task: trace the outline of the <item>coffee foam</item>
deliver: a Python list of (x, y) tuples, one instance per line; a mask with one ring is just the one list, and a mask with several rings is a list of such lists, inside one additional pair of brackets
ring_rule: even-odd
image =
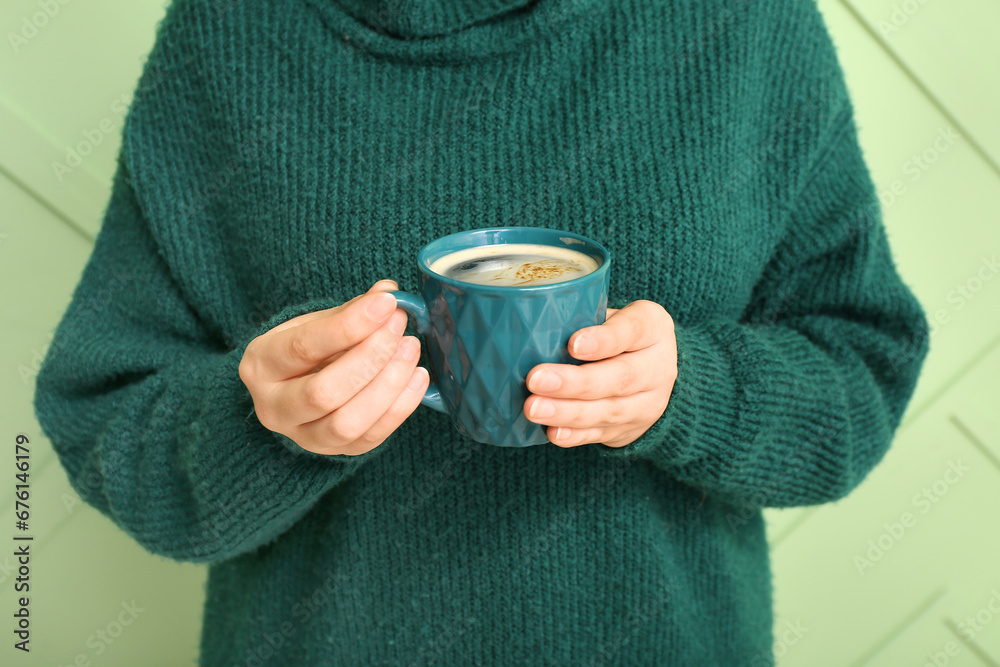
[[(579, 251), (561, 247), (542, 244), (497, 244), (467, 248), (444, 256), (431, 263), (429, 267), (432, 272), (465, 282), (476, 284), (502, 286), (533, 286), (563, 282), (591, 273), (599, 268), (600, 262)], [(469, 264), (471, 268), (464, 273), (455, 270), (465, 264)]]

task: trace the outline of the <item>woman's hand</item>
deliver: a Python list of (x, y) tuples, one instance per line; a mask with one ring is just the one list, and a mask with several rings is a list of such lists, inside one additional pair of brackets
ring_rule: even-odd
[(302, 448), (318, 454), (359, 455), (377, 447), (418, 407), (430, 381), (426, 370), (416, 366), (421, 346), (416, 338), (403, 335), (407, 319), (405, 312), (397, 308), (394, 296), (380, 293), (398, 289), (393, 281), (379, 281), (368, 292), (334, 308), (308, 313), (289, 320), (253, 339), (245, 349), (238, 372), (251, 394), (258, 419), (266, 428), (289, 437)]
[(558, 446), (571, 447), (589, 443), (602, 443), (611, 447), (623, 447), (636, 440), (660, 418), (666, 409), (677, 374), (677, 356), (673, 320), (663, 307), (655, 302), (640, 300), (628, 304), (620, 310), (608, 309), (605, 323), (576, 331), (568, 342), (569, 352), (574, 358), (590, 362), (579, 366), (568, 364), (541, 364), (533, 368), (527, 376), (527, 386), (532, 395), (525, 401), (524, 412), (530, 421), (548, 426), (547, 437)]

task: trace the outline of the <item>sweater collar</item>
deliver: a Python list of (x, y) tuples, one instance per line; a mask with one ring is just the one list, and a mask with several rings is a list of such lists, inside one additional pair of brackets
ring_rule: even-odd
[(377, 31), (399, 39), (419, 39), (450, 34), (474, 25), (489, 22), (531, 4), (538, 0), (328, 0), (340, 6), (342, 10)]

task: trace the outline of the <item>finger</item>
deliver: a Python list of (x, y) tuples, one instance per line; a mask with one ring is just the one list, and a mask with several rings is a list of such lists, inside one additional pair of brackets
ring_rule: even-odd
[(389, 437), (419, 406), (425, 394), (430, 382), (428, 371), (424, 368), (419, 366), (414, 368), (404, 391), (398, 395), (397, 399), (367, 433), (349, 447), (360, 454), (369, 451)]
[(397, 351), (406, 321), (405, 314), (400, 312), (393, 314), (385, 325), (359, 344), (342, 353), (337, 359), (316, 372), (275, 383), (270, 388), (266, 403), (286, 422), (297, 425), (310, 423), (327, 415), (343, 406), (367, 386), (393, 358)]
[(606, 428), (576, 429), (564, 427), (549, 427), (548, 431), (550, 440), (555, 445), (566, 448), (595, 443), (603, 444), (613, 448), (623, 447), (633, 442), (645, 432), (635, 428), (621, 431), (612, 427)]
[[(327, 316), (334, 312), (341, 310), (365, 296), (365, 294), (361, 294), (354, 297), (348, 301), (335, 307), (311, 312), (298, 316), (280, 324), (269, 330), (271, 332), (276, 332), (300, 325), (311, 320)], [(398, 290), (398, 286), (395, 281), (388, 279), (383, 279), (373, 284), (366, 294), (376, 293), (380, 291), (385, 291)]]
[(266, 333), (277, 333), (303, 324), (310, 321), (330, 316), (340, 310), (350, 302), (341, 305), (341, 306), (310, 312), (296, 317), (286, 321), (268, 330)]
[[(274, 328), (275, 332), (288, 327), (289, 325), (294, 326), (316, 318), (331, 314), (331, 311), (339, 311), (351, 303), (363, 297), (365, 295), (358, 295), (349, 301), (334, 308), (317, 311), (293, 319)], [(389, 291), (398, 290), (398, 286), (395, 281), (388, 279), (377, 281), (365, 294), (376, 293), (380, 291)], [(334, 361), (342, 355), (344, 351), (339, 351), (323, 360), (308, 372), (313, 373), (318, 371)]]
[(645, 433), (648, 429), (637, 427), (623, 432), (615, 436), (606, 434), (596, 442), (614, 448), (621, 448), (635, 441)]
[(540, 364), (532, 368), (526, 379), (527, 388), (531, 393), (556, 398), (571, 398), (589, 400), (618, 396), (628, 396), (654, 389), (663, 380), (650, 371), (652, 362), (648, 353), (641, 351), (624, 353), (611, 358), (580, 365), (564, 364)]
[(651, 346), (661, 340), (665, 329), (672, 329), (672, 321), (663, 307), (653, 301), (642, 300), (632, 302), (608, 316), (604, 324), (579, 329), (571, 336), (568, 345), (569, 352), (575, 358), (583, 360), (595, 360), (609, 358), (628, 351), (637, 351)]
[(580, 446), (585, 444), (598, 443), (609, 437), (607, 428), (592, 428), (576, 429), (564, 427), (550, 427), (547, 431), (547, 435), (552, 443), (560, 447), (567, 448)]
[[(295, 317), (276, 326), (269, 330), (269, 332), (276, 332), (297, 326), (314, 319), (328, 316), (334, 312), (341, 310), (351, 304), (365, 296), (366, 295), (357, 295), (350, 300), (335, 307), (311, 312)], [(367, 294), (383, 291), (398, 290), (398, 286), (395, 281), (388, 279), (383, 279), (375, 283), (366, 293)]]
[(301, 377), (305, 377), (306, 375), (316, 373), (322, 370), (327, 366), (343, 356), (347, 351), (341, 351), (332, 355), (317, 365)]
[[(283, 324), (282, 327), (289, 324), (294, 323), (299, 324), (324, 314), (329, 314), (330, 311), (343, 309), (343, 308), (364, 296), (365, 295), (359, 295), (333, 309), (328, 309), (314, 312), (302, 317), (302, 321), (298, 323), (299, 318), (294, 318), (290, 321)], [(398, 285), (394, 280), (388, 279), (382, 279), (373, 284), (365, 294), (371, 294), (383, 291), (394, 291), (399, 289)], [(313, 373), (318, 371), (334, 361), (342, 355), (344, 351), (339, 351), (323, 360), (308, 372)], [(281, 330), (277, 326), (274, 330)]]
[(420, 346), (416, 338), (407, 336), (402, 339), (393, 357), (372, 381), (337, 410), (302, 427), (311, 439), (317, 442), (327, 441), (333, 443), (353, 443), (365, 436), (390, 408), (407, 387), (419, 358)]
[(525, 401), (524, 414), (529, 421), (548, 426), (563, 426), (571, 428), (582, 428), (624, 426), (636, 423), (648, 400), (652, 400), (654, 395), (639, 394), (631, 397), (617, 397), (588, 401), (584, 400), (556, 399), (532, 395)]
[(396, 310), (396, 299), (390, 294), (379, 292), (374, 294), (367, 294), (324, 317), (313, 318), (298, 326), (277, 332), (257, 345), (263, 345), (256, 360), (258, 375), (263, 381), (278, 381), (302, 375), (337, 352), (351, 348), (367, 338)]
[(393, 291), (399, 289), (398, 285), (394, 280), (388, 279), (383, 279), (378, 281), (369, 289), (367, 293), (371, 293), (381, 291)]

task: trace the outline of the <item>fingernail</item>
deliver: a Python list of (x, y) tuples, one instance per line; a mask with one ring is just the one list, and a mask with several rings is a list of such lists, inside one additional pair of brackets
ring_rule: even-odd
[(554, 391), (559, 389), (562, 383), (560, 376), (553, 372), (544, 370), (535, 373), (532, 377), (529, 389), (534, 393), (544, 393)]
[(555, 414), (555, 406), (553, 402), (545, 399), (535, 399), (529, 411), (529, 418), (536, 419), (534, 418), (543, 419), (551, 417)]
[(418, 357), (420, 348), (418, 340), (410, 335), (401, 340), (400, 345), (404, 346), (402, 352), (402, 358), (406, 361), (415, 361)]
[(390, 331), (397, 335), (401, 335), (405, 330), (407, 320), (406, 313), (399, 311), (392, 315), (389, 322), (389, 327)]
[(596, 342), (590, 337), (583, 335), (576, 338), (573, 347), (573, 352), (574, 356), (587, 355), (596, 351)]
[(410, 390), (415, 391), (421, 390), (425, 376), (428, 376), (428, 371), (422, 367), (417, 367), (407, 385)]
[(370, 300), (367, 310), (367, 314), (375, 320), (380, 321), (386, 318), (396, 307), (397, 303), (395, 298), (392, 294), (386, 293), (381, 293)]
[(562, 427), (557, 427), (552, 437), (553, 442), (561, 440), (568, 435), (568, 430)]

